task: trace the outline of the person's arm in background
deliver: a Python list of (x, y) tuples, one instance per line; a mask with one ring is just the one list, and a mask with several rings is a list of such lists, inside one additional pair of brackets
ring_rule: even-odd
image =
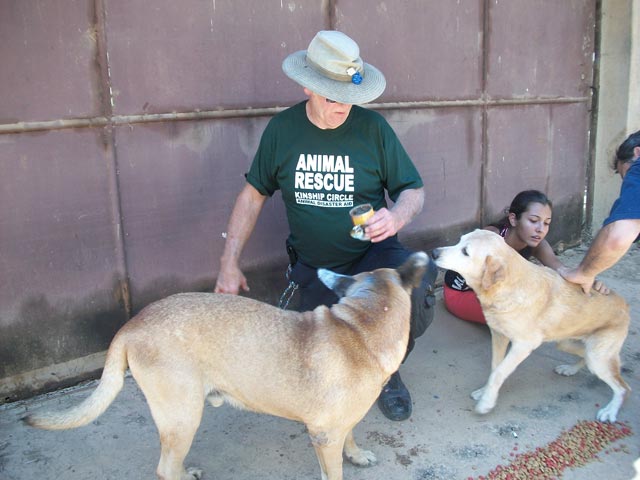
[(368, 222), (365, 230), (366, 234), (374, 243), (382, 241), (394, 235), (410, 222), (422, 209), (424, 204), (424, 187), (414, 189), (407, 189), (401, 192), (395, 204), (389, 209), (383, 208), (375, 212)]
[(558, 272), (568, 281), (581, 285), (584, 292), (588, 293), (591, 289), (596, 275), (613, 266), (628, 250), (640, 233), (640, 219), (618, 220), (608, 224), (599, 231), (582, 261), (576, 268), (570, 269), (563, 267)]
[[(537, 258), (542, 264), (559, 272), (564, 269), (566, 272), (567, 268), (556, 255), (551, 246), (546, 240), (542, 240), (538, 246), (533, 251), (533, 256)], [(594, 280), (593, 285), (593, 289), (602, 294), (607, 295), (610, 293), (610, 289), (605, 284), (598, 280)]]
[(226, 241), (220, 261), (220, 269), (214, 291), (220, 293), (238, 294), (241, 288), (245, 291), (250, 290), (246, 278), (239, 267), (239, 259), (243, 249), (252, 232), (265, 201), (267, 197), (261, 194), (250, 184), (246, 184), (238, 196), (228, 223)]

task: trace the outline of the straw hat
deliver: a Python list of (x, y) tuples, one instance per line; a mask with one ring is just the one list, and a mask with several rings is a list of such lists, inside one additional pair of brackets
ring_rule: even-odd
[(374, 100), (382, 94), (386, 86), (385, 76), (375, 67), (366, 63), (360, 58), (359, 48), (356, 42), (342, 32), (336, 31), (319, 31), (309, 45), (308, 49), (296, 52), (288, 56), (283, 62), (282, 67), (285, 74), (297, 83), (319, 95), (341, 103), (352, 104), (363, 104)]

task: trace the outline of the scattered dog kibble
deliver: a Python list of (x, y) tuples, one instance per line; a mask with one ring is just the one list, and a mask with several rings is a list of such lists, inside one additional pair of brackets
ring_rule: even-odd
[[(477, 477), (468, 477), (468, 480), (506, 480), (529, 479), (543, 480), (560, 479), (565, 468), (575, 468), (583, 466), (597, 458), (598, 454), (604, 451), (607, 455), (611, 450), (606, 450), (610, 443), (633, 434), (631, 428), (625, 423), (617, 422), (612, 424), (593, 421), (583, 421), (566, 431), (562, 432), (558, 438), (544, 447), (539, 447), (532, 451), (518, 454), (513, 453), (519, 449), (516, 445), (510, 455), (514, 457), (508, 465), (499, 465), (486, 475)], [(612, 450), (627, 452), (626, 446), (622, 445)]]

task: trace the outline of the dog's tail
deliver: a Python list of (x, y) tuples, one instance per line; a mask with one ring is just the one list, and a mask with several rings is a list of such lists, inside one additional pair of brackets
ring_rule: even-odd
[(94, 420), (102, 414), (114, 400), (124, 385), (124, 374), (128, 365), (127, 358), (126, 345), (123, 337), (116, 335), (109, 348), (103, 372), (98, 386), (87, 399), (78, 405), (67, 410), (59, 412), (45, 412), (27, 415), (22, 420), (29, 425), (38, 428), (50, 430), (61, 430), (79, 427), (87, 424)]

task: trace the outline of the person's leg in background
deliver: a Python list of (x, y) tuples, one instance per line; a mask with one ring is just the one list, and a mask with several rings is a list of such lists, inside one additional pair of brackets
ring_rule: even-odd
[[(293, 301), (290, 307), (301, 312), (313, 310), (320, 305), (330, 306), (338, 302), (338, 297), (320, 281), (317, 275), (317, 269), (304, 264), (299, 261), (289, 269), (288, 278), (291, 285), (295, 286), (294, 292), (291, 292), (291, 298)], [(286, 308), (281, 300), (281, 308)]]
[[(325, 286), (320, 280), (317, 275), (317, 269), (298, 261), (298, 254), (287, 241), (286, 247), (289, 258), (289, 263), (286, 274), (289, 284), (281, 296), (278, 307), (284, 309), (293, 309), (301, 312), (313, 310), (320, 305), (330, 306), (337, 302), (338, 298), (335, 293)], [(339, 271), (336, 273), (344, 273)]]

